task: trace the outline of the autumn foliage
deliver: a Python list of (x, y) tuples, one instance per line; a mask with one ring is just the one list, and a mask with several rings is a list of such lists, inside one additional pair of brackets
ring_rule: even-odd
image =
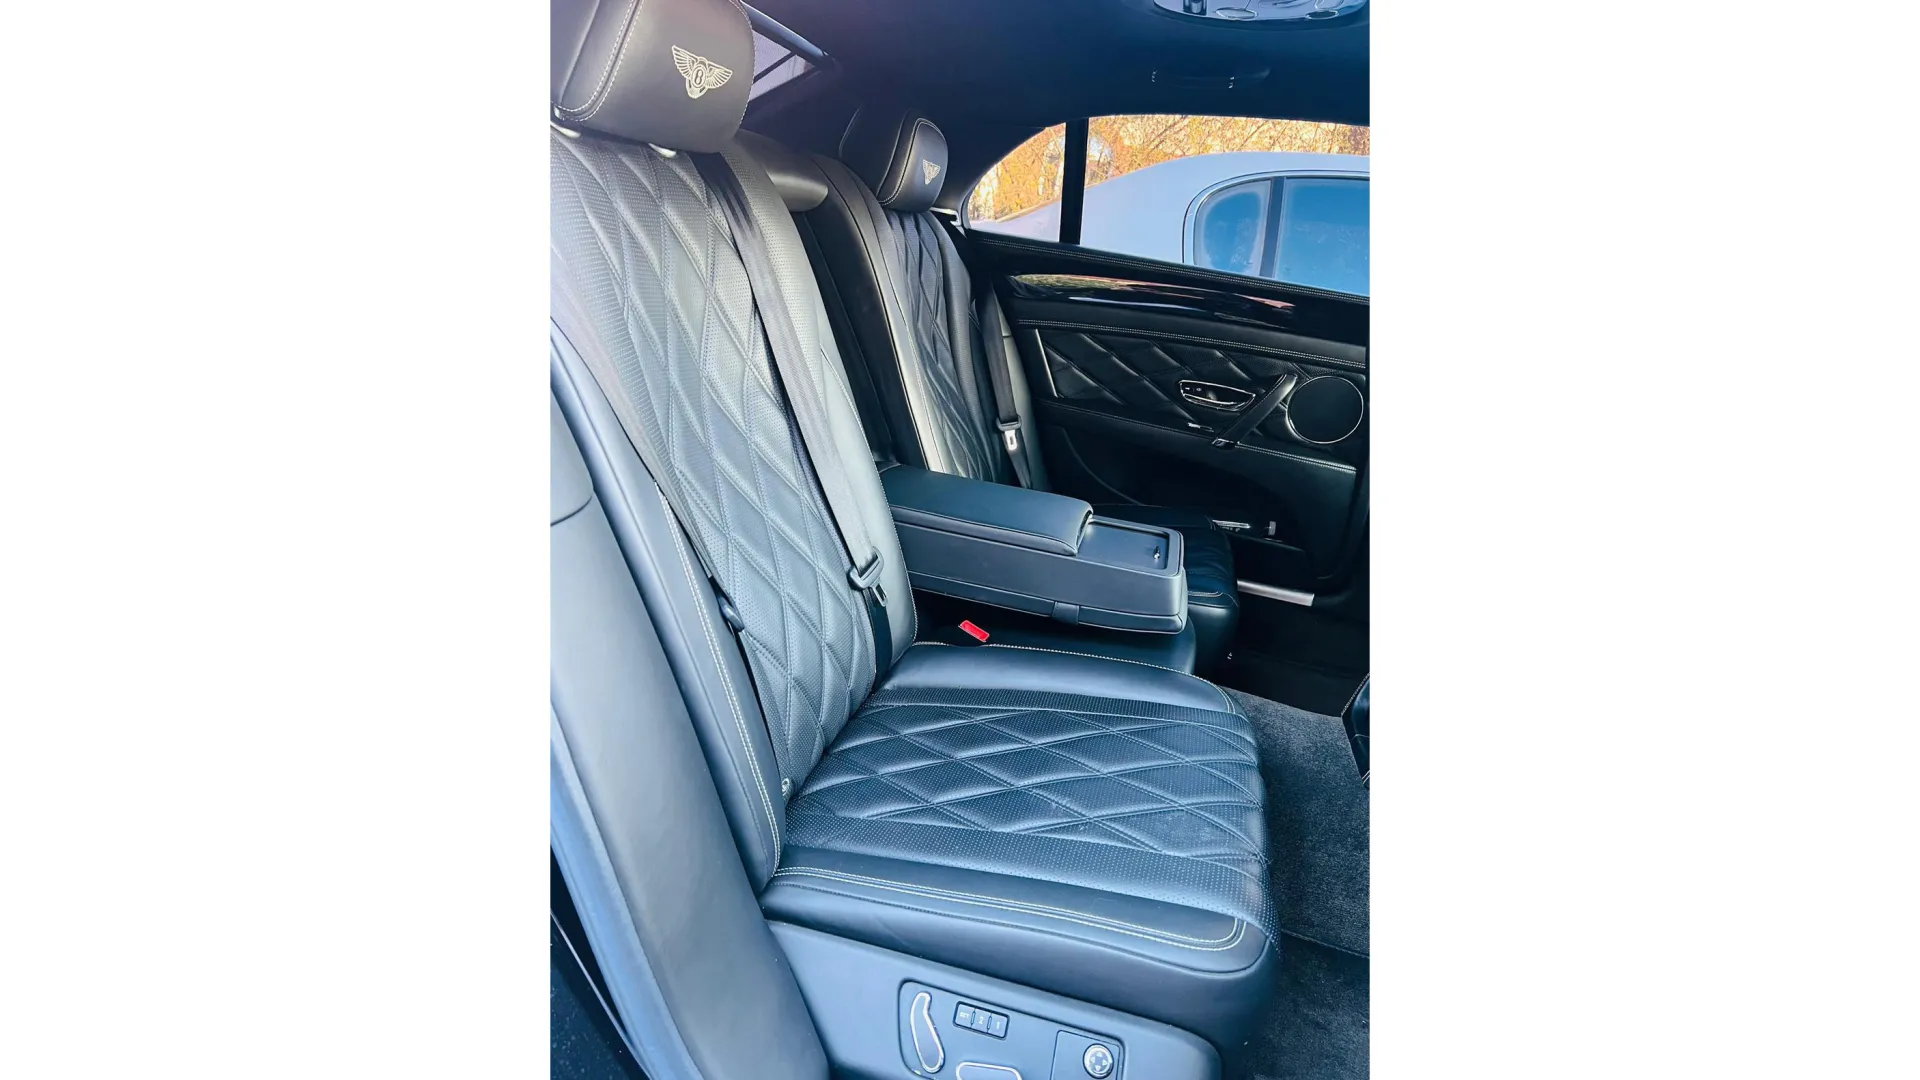
[[(1206, 154), (1245, 151), (1305, 152), (1368, 155), (1370, 151), (1370, 128), (1328, 123), (1187, 115), (1131, 115), (1094, 118), (1090, 124), (1087, 181), (1088, 186), (1169, 160)], [(1001, 221), (1060, 199), (1065, 128), (1057, 124), (1038, 133), (1007, 156), (983, 177), (970, 198), (968, 214), (973, 221)]]

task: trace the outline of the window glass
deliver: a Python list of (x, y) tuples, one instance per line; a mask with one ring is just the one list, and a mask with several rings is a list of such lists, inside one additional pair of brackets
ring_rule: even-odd
[(756, 32), (754, 34), (754, 74), (749, 100), (755, 99), (772, 88), (785, 83), (812, 69), (812, 65), (803, 57), (794, 53), (785, 46)]
[[(1087, 247), (1363, 294), (1367, 287), (1369, 128), (1341, 124), (1235, 117), (1149, 114), (1096, 117), (1090, 121), (1080, 243)], [(1065, 125), (1056, 125), (1024, 142), (984, 176), (965, 204), (970, 227), (1046, 240), (1059, 238)]]
[(965, 218), (969, 227), (1038, 239), (1058, 239), (1061, 187), (1064, 170), (1065, 124), (1048, 127), (1020, 145), (986, 173), (976, 185), (967, 200)]
[(1369, 187), (1365, 181), (1313, 178), (1293, 178), (1284, 180), (1281, 189), (1277, 263), (1271, 276), (1282, 281), (1365, 295), (1369, 292)]

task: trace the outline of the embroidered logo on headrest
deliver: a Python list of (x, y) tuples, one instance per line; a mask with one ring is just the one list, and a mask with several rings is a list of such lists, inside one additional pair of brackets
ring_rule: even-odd
[(678, 46), (672, 46), (671, 50), (676, 68), (685, 79), (686, 91), (689, 98), (697, 99), (710, 90), (716, 89), (726, 84), (733, 74), (731, 69), (717, 64), (705, 57), (694, 54)]
[(922, 168), (926, 183), (931, 183), (940, 171), (940, 167), (929, 161), (922, 160)]

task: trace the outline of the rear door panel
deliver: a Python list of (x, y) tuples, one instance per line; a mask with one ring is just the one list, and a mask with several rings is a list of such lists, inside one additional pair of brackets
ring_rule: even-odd
[[(1364, 562), (1367, 448), (1367, 301), (1096, 250), (975, 232), (972, 246), (992, 268), (1026, 368), (1053, 488), (1091, 501), (1196, 506), (1231, 524), (1240, 578), (1317, 595), (1341, 591)], [(1356, 416), (1332, 417), (1324, 403), (1348, 392), (1328, 382), (1299, 400), (1301, 427), (1327, 445), (1318, 445), (1290, 426), (1288, 410), (1278, 407), (1234, 448), (1222, 450), (1211, 444), (1237, 417), (1181, 392), (1185, 380), (1255, 396), (1288, 374), (1300, 381), (1342, 379), (1357, 391)], [(1188, 387), (1208, 395), (1235, 396), (1216, 389)], [(1351, 419), (1353, 431), (1328, 440)]]

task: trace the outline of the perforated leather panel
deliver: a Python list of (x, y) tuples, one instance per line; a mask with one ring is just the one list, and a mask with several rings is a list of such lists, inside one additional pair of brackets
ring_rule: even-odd
[(921, 437), (940, 439), (953, 473), (974, 479), (1001, 482), (1009, 470), (981, 396), (985, 391), (978, 381), (980, 343), (970, 319), (955, 330), (953, 304), (957, 292), (962, 312), (971, 310), (969, 282), (952, 274), (957, 262), (946, 254), (951, 243), (931, 213), (904, 214), (885, 211), (902, 284), (927, 382), (934, 398), (935, 414), (922, 426)]
[(789, 808), (790, 844), (915, 861), (937, 852), (942, 865), (1036, 878), (1183, 905), (1239, 917), (1272, 934), (1275, 916), (1267, 893), (1263, 797), (1253, 734), (1245, 718), (1234, 712), (1076, 695), (992, 689), (884, 687), (857, 714)]
[(654, 478), (671, 493), (682, 524), (714, 562), (710, 569), (742, 617), (745, 649), (784, 777), (802, 779), (872, 686), (875, 664), (867, 614), (847, 582), (847, 562), (778, 385), (742, 263), (732, 245), (726, 223), (688, 155), (667, 157), (649, 148), (556, 134), (551, 135), (551, 196), (555, 289), (568, 291), (613, 358), (624, 392), (644, 420), (670, 475)]

